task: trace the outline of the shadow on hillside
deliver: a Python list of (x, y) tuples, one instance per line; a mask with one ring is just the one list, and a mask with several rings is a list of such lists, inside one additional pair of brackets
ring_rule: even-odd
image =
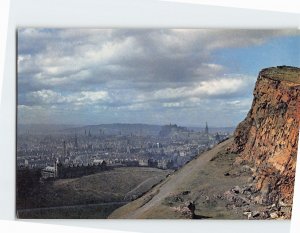
[(191, 218), (194, 219), (209, 219), (212, 217), (202, 215), (198, 215), (194, 214), (195, 215)]

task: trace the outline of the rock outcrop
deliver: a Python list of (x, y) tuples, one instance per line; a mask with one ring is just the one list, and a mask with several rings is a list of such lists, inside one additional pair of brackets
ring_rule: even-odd
[(250, 110), (245, 120), (240, 123), (237, 128), (234, 135), (234, 142), (231, 148), (232, 152), (240, 154), (235, 163), (246, 164), (252, 166), (254, 172), (253, 179), (253, 183), (256, 190), (260, 194), (256, 200), (258, 203), (267, 205), (272, 204), (284, 203), (290, 207), (292, 203), (295, 173), (300, 116), (300, 69), (295, 67), (283, 66), (263, 69), (259, 74), (254, 91), (254, 99)]

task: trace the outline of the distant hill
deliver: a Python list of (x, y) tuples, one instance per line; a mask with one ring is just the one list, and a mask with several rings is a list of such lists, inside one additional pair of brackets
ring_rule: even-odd
[(76, 127), (68, 128), (61, 131), (65, 133), (69, 133), (86, 134), (97, 135), (101, 134), (110, 135), (128, 135), (132, 134), (137, 135), (150, 135), (157, 136), (160, 130), (161, 130), (161, 126), (157, 125), (139, 124), (128, 124), (116, 123), (112, 124), (89, 125), (78, 127)]
[(17, 124), (17, 130), (18, 134), (48, 134), (59, 133), (63, 132), (63, 130), (76, 127), (80, 127), (79, 125), (67, 124)]
[[(112, 123), (114, 124), (83, 125), (67, 124), (18, 124), (17, 127), (18, 134), (75, 134), (73, 133), (82, 134), (88, 134), (89, 132), (93, 135), (105, 134), (108, 135), (120, 135), (118, 134), (128, 135), (132, 134), (137, 135), (147, 135), (158, 136), (161, 130), (163, 129), (161, 125), (141, 124)], [(232, 134), (235, 128), (233, 127), (210, 127), (208, 132), (213, 133), (222, 132)], [(177, 132), (182, 131), (187, 131), (204, 132), (204, 127), (185, 127), (176, 125)], [(165, 129), (169, 127), (166, 124)]]

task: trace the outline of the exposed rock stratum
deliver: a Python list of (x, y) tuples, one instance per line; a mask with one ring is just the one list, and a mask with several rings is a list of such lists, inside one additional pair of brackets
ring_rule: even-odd
[(281, 66), (264, 69), (259, 73), (254, 92), (254, 99), (250, 110), (245, 120), (239, 124), (234, 134), (234, 142), (232, 151), (240, 155), (237, 159), (237, 163), (249, 163), (254, 169), (254, 183), (257, 190), (261, 193), (260, 198), (256, 201), (266, 204), (276, 203), (282, 201), (288, 204), (292, 204), (293, 193), (296, 163), (300, 116), (300, 69), (295, 67)]

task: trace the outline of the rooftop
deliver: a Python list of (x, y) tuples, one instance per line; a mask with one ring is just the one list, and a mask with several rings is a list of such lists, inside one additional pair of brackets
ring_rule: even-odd
[(54, 172), (55, 170), (55, 168), (50, 166), (48, 166), (44, 168), (43, 171)]

